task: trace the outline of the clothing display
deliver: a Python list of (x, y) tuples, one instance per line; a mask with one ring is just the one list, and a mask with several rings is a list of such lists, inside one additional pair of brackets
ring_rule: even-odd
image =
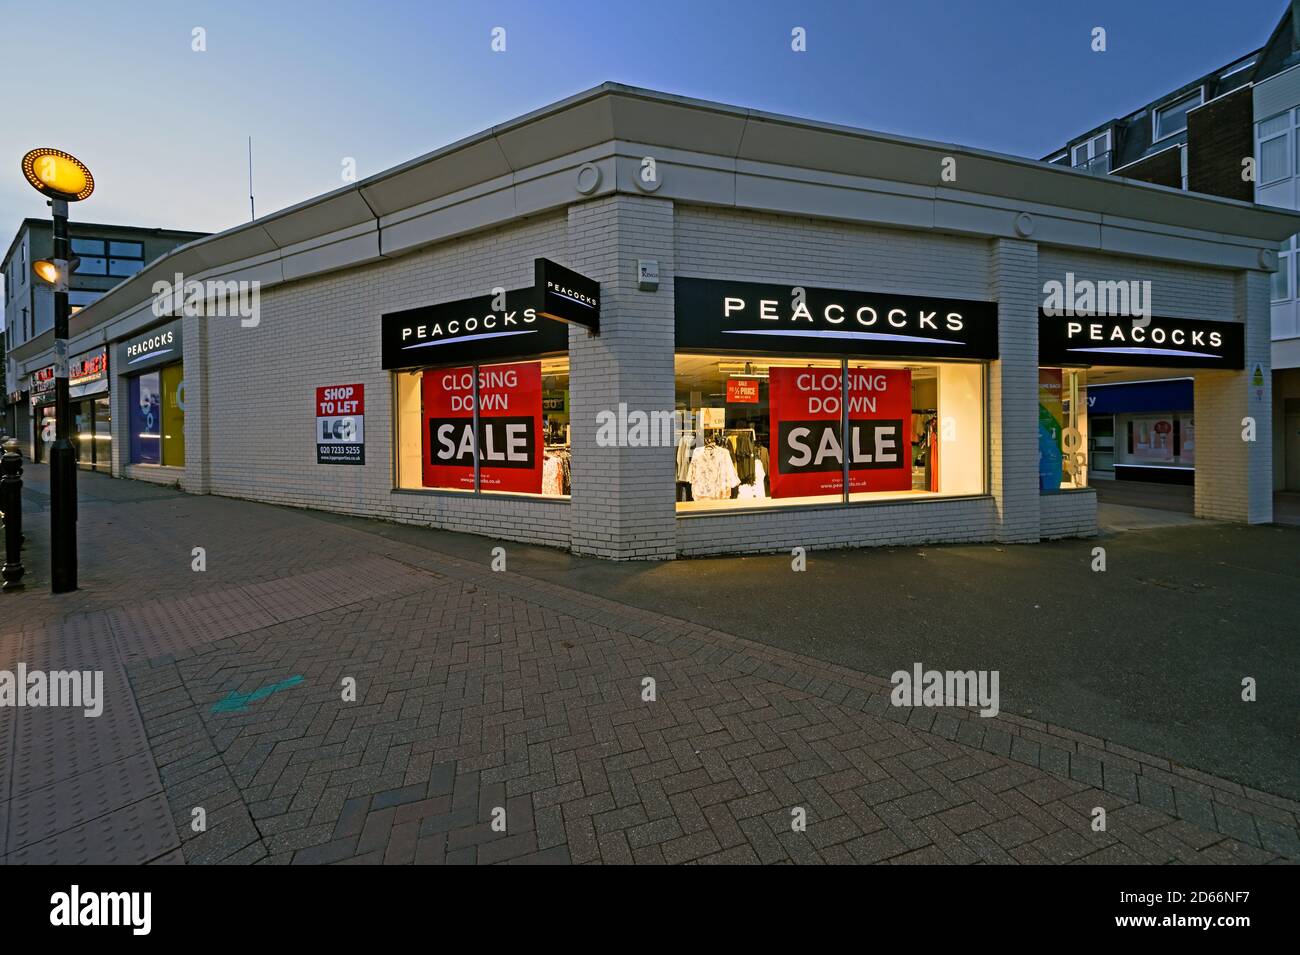
[(571, 491), (571, 455), (568, 447), (546, 448), (543, 461), (541, 493), (547, 495), (569, 495)]
[(756, 451), (757, 464), (761, 465), (762, 472), (762, 476), (756, 479), (756, 483), (763, 486), (763, 497), (771, 497), (770, 482), (770, 475), (771, 471), (769, 450), (766, 444), (759, 444)]
[(679, 435), (676, 456), (676, 482), (689, 482), (689, 472), (693, 447), (695, 443), (694, 432), (684, 431)]
[(741, 484), (729, 450), (717, 444), (707, 444), (695, 449), (691, 457), (688, 474), (693, 500), (718, 500), (731, 498), (733, 489)]
[(754, 479), (752, 483), (742, 483), (738, 490), (738, 498), (744, 500), (765, 500), (768, 496), (766, 470), (760, 457), (755, 456), (753, 460)]
[(742, 484), (752, 484), (755, 480), (754, 466), (755, 458), (755, 443), (752, 431), (746, 430), (739, 430), (727, 434), (727, 443), (740, 480)]

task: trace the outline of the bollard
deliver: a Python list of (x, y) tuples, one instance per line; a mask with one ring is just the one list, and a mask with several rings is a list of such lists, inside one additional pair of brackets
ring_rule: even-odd
[(5, 562), (0, 571), (4, 593), (23, 589), (22, 578), (25, 572), (21, 557), (21, 551), (23, 540), (21, 503), (22, 475), (22, 461), (16, 438), (3, 443), (4, 452), (0, 459), (0, 508), (4, 514)]

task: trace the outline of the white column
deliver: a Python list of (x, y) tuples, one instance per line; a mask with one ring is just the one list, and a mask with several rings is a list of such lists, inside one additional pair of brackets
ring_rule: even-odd
[(996, 503), (999, 542), (1036, 542), (1039, 538), (1038, 438), (1038, 311), (1041, 298), (1036, 243), (998, 238), (991, 245), (989, 292), (998, 303), (999, 359), (991, 364), (989, 387), (991, 491)]
[[(1199, 517), (1249, 523), (1267, 523), (1272, 521), (1272, 401), (1270, 283), (1268, 273), (1251, 271), (1238, 274), (1235, 285), (1235, 319), (1245, 324), (1245, 368), (1237, 372), (1196, 372), (1194, 390), (1195, 456), (1195, 514)], [(1254, 427), (1253, 440), (1249, 440), (1251, 421)], [(1258, 364), (1261, 376), (1254, 376)]]
[[(569, 258), (565, 265), (601, 283), (601, 333), (596, 337), (577, 327), (570, 329), (570, 381), (572, 465), (572, 548), (575, 553), (622, 559), (660, 559), (676, 555), (673, 448), (596, 446), (597, 415), (606, 410), (618, 415), (620, 403), (630, 411), (672, 411), (674, 403), (673, 243), (673, 207), (671, 202), (647, 197), (616, 195), (569, 208)], [(649, 257), (659, 261), (660, 283), (657, 292), (638, 291), (636, 279), (636, 259)]]

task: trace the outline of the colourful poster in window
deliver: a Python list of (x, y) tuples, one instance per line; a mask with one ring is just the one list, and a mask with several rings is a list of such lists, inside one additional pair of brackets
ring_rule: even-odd
[(424, 430), (423, 483), (425, 487), (474, 490), (474, 453), (473, 419), (474, 381), (472, 367), (458, 367), (424, 371), (422, 378), (422, 396), (426, 426)]
[(506, 491), (537, 494), (541, 491), (542, 463), (540, 438), (542, 429), (542, 395), (540, 362), (526, 362), (480, 367), (479, 372), (479, 430), (477, 443), (474, 437), (474, 369), (467, 367), (425, 371), (422, 382), (424, 412), (427, 423), (424, 433), (424, 486), (473, 490), (476, 443), (479, 450), (480, 488), (485, 491)]
[(1131, 460), (1139, 463), (1162, 464), (1172, 464), (1174, 459), (1174, 437), (1173, 416), (1136, 416), (1131, 419)]
[(1063, 374), (1061, 369), (1039, 368), (1038, 437), (1040, 493), (1058, 493), (1061, 488), (1064, 462), (1062, 441), (1064, 426), (1064, 410), (1062, 395)]
[(159, 372), (155, 371), (130, 378), (129, 392), (129, 421), (130, 459), (131, 463), (160, 464), (162, 424), (162, 407)]
[(906, 369), (849, 368), (849, 445), (844, 448), (842, 416), (842, 380), (838, 368), (771, 368), (769, 380), (770, 429), (774, 446), (769, 450), (772, 463), (771, 492), (774, 498), (842, 494), (844, 457), (848, 455), (851, 492), (906, 490), (911, 488), (910, 436), (911, 420), (911, 373)]

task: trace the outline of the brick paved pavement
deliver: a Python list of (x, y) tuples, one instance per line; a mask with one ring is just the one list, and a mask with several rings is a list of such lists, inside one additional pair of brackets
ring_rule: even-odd
[[(98, 721), (68, 710), (0, 709), (0, 850), (6, 861), (489, 863), (494, 862), (1262, 862), (1300, 859), (1299, 805), (1101, 740), (1005, 714), (989, 720), (962, 709), (894, 709), (883, 680), (548, 583), (490, 570), (478, 565), (292, 511), (93, 478), (82, 483), (83, 591), (56, 599), (38, 592), (4, 598), (0, 666), (104, 668), (109, 701)], [(213, 710), (233, 693), (254, 695), (242, 711)], [(207, 547), (208, 572), (190, 571), (190, 547)], [(1107, 832), (1090, 830), (1095, 806), (1107, 809)], [(794, 807), (806, 810), (807, 832), (791, 830)], [(342, 700), (343, 679), (356, 680), (356, 702)], [(642, 700), (644, 678), (654, 678), (657, 700)], [(506, 811), (504, 833), (489, 825), (498, 806)], [(206, 832), (192, 831), (196, 808), (206, 813)]]

